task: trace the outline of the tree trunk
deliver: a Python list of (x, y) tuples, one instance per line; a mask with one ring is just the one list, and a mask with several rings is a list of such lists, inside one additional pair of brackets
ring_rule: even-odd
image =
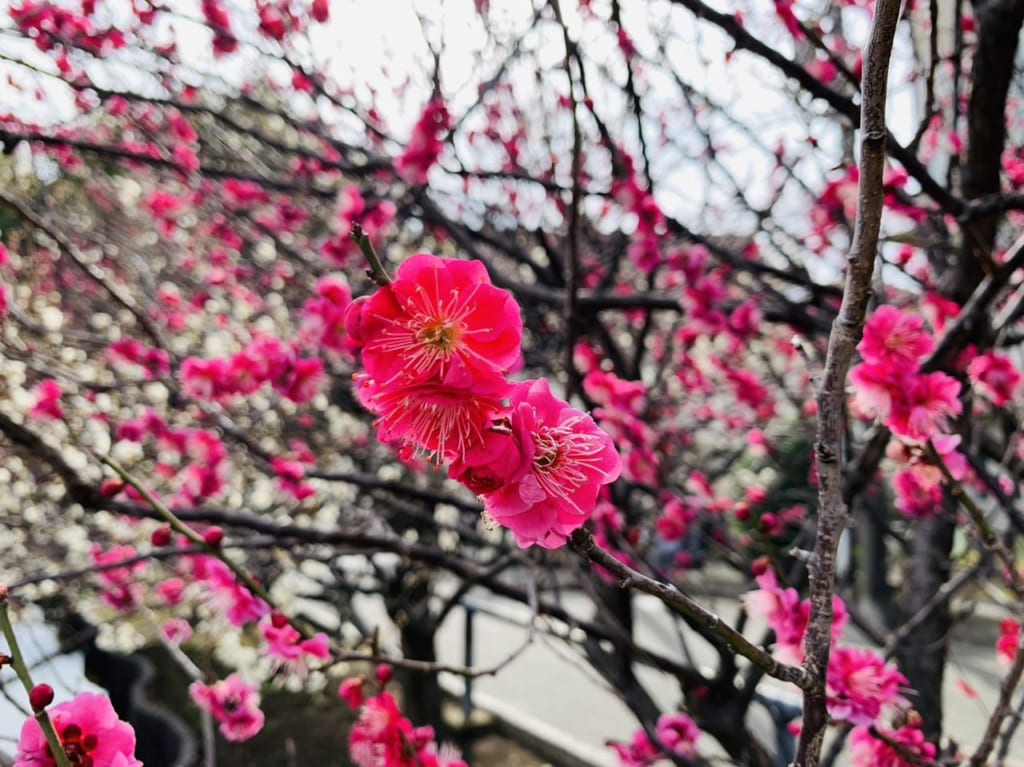
[(888, 531), (885, 522), (885, 499), (879, 496), (877, 486), (872, 485), (866, 494), (857, 498), (852, 511), (856, 523), (848, 533), (855, 537), (854, 549), (857, 562), (853, 569), (857, 601), (870, 619), (880, 626), (891, 628), (897, 624), (899, 619), (898, 610), (894, 598), (894, 589), (888, 582), (889, 559), (886, 541)]
[[(922, 717), (924, 734), (929, 741), (936, 742), (941, 738), (943, 723), (942, 691), (948, 644), (948, 638), (952, 623), (948, 602), (938, 608), (907, 637), (899, 651), (899, 665), (916, 694), (911, 701)], [(911, 561), (904, 588), (905, 619), (912, 617), (922, 609), (949, 578), (951, 569), (950, 557), (955, 531), (955, 500), (947, 495), (942, 515), (917, 522), (911, 536)]]

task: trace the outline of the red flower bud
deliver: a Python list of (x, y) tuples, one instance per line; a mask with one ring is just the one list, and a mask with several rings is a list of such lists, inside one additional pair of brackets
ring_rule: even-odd
[(221, 544), (224, 537), (224, 533), (222, 529), (218, 527), (212, 527), (204, 533), (203, 538), (206, 544), (214, 548), (218, 548)]
[(172, 538), (172, 533), (170, 528), (168, 525), (164, 525), (154, 531), (151, 536), (151, 542), (153, 546), (161, 547), (169, 545)]
[(755, 577), (764, 574), (770, 567), (770, 561), (767, 556), (763, 556), (754, 560), (751, 565), (751, 572)]
[(32, 710), (36, 712), (43, 710), (54, 700), (54, 690), (50, 685), (44, 684), (38, 684), (29, 692), (29, 700)]
[(125, 487), (125, 483), (120, 478), (108, 478), (101, 483), (99, 490), (100, 494), (106, 498), (112, 498), (119, 494)]
[(779, 532), (778, 527), (778, 517), (774, 514), (770, 512), (767, 512), (762, 515), (759, 521), (759, 528), (762, 533), (769, 535)]
[(387, 664), (380, 664), (376, 670), (376, 677), (379, 684), (385, 685), (393, 678), (393, 672), (391, 666)]
[(275, 611), (271, 613), (271, 622), (274, 628), (280, 629), (289, 624), (288, 618), (280, 612)]

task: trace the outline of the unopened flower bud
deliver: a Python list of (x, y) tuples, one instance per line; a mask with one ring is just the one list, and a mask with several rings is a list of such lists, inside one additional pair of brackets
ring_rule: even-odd
[(770, 567), (770, 561), (767, 556), (763, 556), (754, 560), (751, 564), (751, 572), (755, 577), (764, 574)]
[(171, 529), (167, 524), (156, 529), (151, 536), (151, 544), (158, 547), (163, 547), (170, 544), (172, 537), (172, 533)]
[(108, 478), (101, 483), (99, 490), (100, 494), (106, 498), (112, 498), (119, 494), (124, 489), (125, 485), (124, 481), (118, 478)]
[(376, 670), (376, 677), (379, 684), (384, 685), (391, 681), (393, 674), (391, 666), (387, 664), (380, 664)]
[(274, 628), (280, 629), (289, 624), (288, 618), (280, 612), (275, 611), (271, 613), (271, 622)]
[(224, 533), (222, 529), (218, 527), (212, 527), (204, 533), (203, 538), (206, 544), (213, 548), (218, 548), (221, 544), (224, 537)]
[(38, 684), (29, 692), (29, 700), (31, 707), (34, 712), (39, 712), (46, 708), (54, 700), (54, 690), (49, 684)]

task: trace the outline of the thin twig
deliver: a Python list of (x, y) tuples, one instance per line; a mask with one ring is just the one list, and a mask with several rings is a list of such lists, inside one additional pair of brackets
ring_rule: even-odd
[(806, 673), (799, 668), (782, 663), (765, 650), (753, 644), (733, 627), (680, 591), (674, 585), (656, 580), (625, 565), (599, 546), (590, 532), (584, 529), (577, 529), (570, 540), (572, 546), (584, 558), (603, 567), (618, 578), (621, 587), (633, 589), (656, 597), (666, 605), (709, 630), (713, 634), (727, 644), (737, 653), (761, 668), (770, 676), (806, 689), (809, 681)]
[[(8, 611), (8, 591), (6, 586), (0, 586), (0, 630), (7, 642), (10, 654), (9, 661), (25, 690), (26, 694), (30, 696), (35, 686), (16, 637)], [(58, 767), (71, 767), (70, 762), (46, 709), (42, 707), (34, 711), (33, 715), (45, 737), (52, 757)]]

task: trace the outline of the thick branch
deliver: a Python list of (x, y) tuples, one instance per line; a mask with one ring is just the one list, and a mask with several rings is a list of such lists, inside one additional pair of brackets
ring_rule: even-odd
[(819, 482), (819, 518), (814, 550), (808, 566), (811, 613), (805, 641), (804, 671), (810, 682), (804, 693), (804, 718), (794, 767), (813, 767), (819, 762), (824, 734), (828, 721), (825, 684), (830, 651), (837, 546), (848, 517), (843, 497), (843, 475), (841, 462), (846, 376), (862, 331), (868, 304), (884, 200), (882, 188), (886, 139), (885, 112), (889, 61), (900, 10), (899, 0), (879, 0), (866, 56), (862, 86), (860, 175), (857, 218), (849, 257), (842, 304), (831, 333), (818, 401), (819, 421), (815, 449)]

